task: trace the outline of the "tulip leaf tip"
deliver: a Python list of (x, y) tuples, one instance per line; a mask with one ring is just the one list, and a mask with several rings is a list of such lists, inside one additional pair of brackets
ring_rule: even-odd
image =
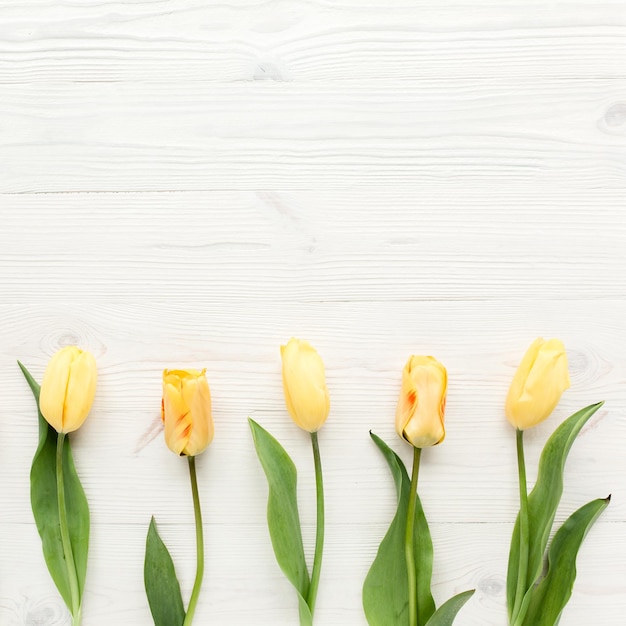
[(180, 587), (170, 553), (161, 538), (156, 527), (154, 515), (152, 516), (147, 535), (144, 562), (144, 584), (148, 601), (155, 626), (182, 626), (185, 618), (185, 612)]
[(17, 363), (23, 374), (29, 383), (30, 384), (31, 379), (34, 383), (35, 382), (31, 375), (29, 371), (26, 367), (21, 361), (17, 360)]
[(253, 437), (254, 435), (255, 428), (262, 428), (255, 420), (250, 417), (248, 417), (248, 423), (252, 431)]

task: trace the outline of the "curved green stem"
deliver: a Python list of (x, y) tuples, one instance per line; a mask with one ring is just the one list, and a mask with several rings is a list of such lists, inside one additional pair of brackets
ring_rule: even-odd
[(409, 601), (409, 622), (410, 626), (417, 626), (417, 586), (414, 547), (414, 527), (419, 469), (421, 450), (420, 448), (414, 447), (412, 475), (407, 515), (405, 539), (405, 556), (407, 568)]
[(71, 612), (73, 619), (73, 626), (80, 624), (81, 614), (81, 607), (78, 581), (69, 532), (65, 496), (63, 470), (63, 449), (66, 433), (58, 433), (57, 437), (56, 462), (57, 498), (61, 537), (70, 590), (72, 607)]
[(316, 486), (317, 509), (316, 532), (316, 538), (314, 560), (307, 603), (310, 609), (311, 614), (313, 616), (318, 589), (321, 570), (322, 558), (324, 539), (324, 519), (325, 521), (323, 482), (321, 460), (320, 456), (317, 432), (312, 432), (311, 437), (314, 459)]
[(525, 461), (524, 457), (523, 438), (523, 430), (517, 429), (516, 434), (518, 469), (520, 496), (520, 510), (519, 514), (520, 542), (517, 585), (516, 589), (514, 606), (512, 613), (512, 620), (513, 624), (519, 624), (524, 616), (519, 614), (526, 591), (526, 587), (528, 571), (529, 547), (529, 535), (528, 500)]
[(195, 517), (196, 531), (197, 567), (195, 580), (183, 626), (191, 626), (199, 596), (204, 572), (204, 547), (202, 518), (198, 491), (195, 461), (195, 457), (189, 455), (188, 460), (192, 491)]

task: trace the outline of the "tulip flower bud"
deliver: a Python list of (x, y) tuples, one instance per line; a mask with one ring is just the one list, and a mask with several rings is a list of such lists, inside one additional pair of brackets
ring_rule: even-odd
[(77, 430), (85, 420), (92, 406), (95, 394), (97, 371), (95, 359), (91, 353), (83, 351), (73, 345), (63, 348), (53, 355), (47, 366), (41, 386), (39, 401), (40, 411), (48, 423), (59, 433), (68, 433)]
[(506, 415), (510, 423), (520, 431), (536, 425), (546, 419), (554, 409), (559, 401), (562, 394), (570, 385), (567, 359), (563, 343), (557, 339), (551, 339), (547, 341), (542, 338), (538, 338), (531, 345), (522, 360), (516, 372), (507, 395), (505, 407)]
[(447, 373), (445, 367), (432, 356), (414, 356), (410, 357), (402, 372), (402, 384), (400, 396), (397, 407), (395, 424), (398, 435), (416, 448), (422, 448), (436, 445), (442, 442), (445, 437), (444, 420), (444, 412), (446, 400), (447, 382)]
[(295, 423), (301, 428), (311, 433), (318, 431), (327, 419), (330, 407), (330, 400), (325, 381), (325, 375), (324, 364), (315, 349), (307, 341), (291, 338), (286, 346), (281, 346), (283, 386), (287, 409)]
[(167, 446), (178, 455), (195, 456), (201, 453), (212, 441), (214, 434), (214, 429), (211, 412), (211, 398), (204, 368), (201, 372), (196, 370), (163, 370), (163, 381), (162, 418), (165, 428), (165, 438)]

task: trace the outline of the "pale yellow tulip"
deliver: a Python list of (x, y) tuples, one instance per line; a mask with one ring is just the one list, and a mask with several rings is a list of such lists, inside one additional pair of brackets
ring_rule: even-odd
[(84, 422), (92, 406), (95, 394), (97, 375), (96, 361), (92, 354), (73, 346), (67, 346), (55, 353), (49, 362), (44, 375), (40, 390), (39, 405), (41, 413), (49, 424), (59, 433), (68, 433), (77, 430)]
[(447, 373), (445, 367), (432, 356), (418, 356), (412, 355), (403, 370), (401, 392), (397, 407), (395, 424), (398, 435), (416, 448), (422, 448), (436, 445), (442, 442), (445, 437), (444, 419), (447, 385)]
[(559, 401), (563, 392), (570, 386), (567, 358), (563, 343), (557, 339), (545, 340), (539, 337), (531, 345), (524, 356), (515, 374), (506, 399), (505, 408), (506, 415), (510, 423), (519, 430), (524, 430), (536, 425), (546, 419), (554, 409)]
[(283, 386), (287, 409), (295, 423), (301, 428), (311, 433), (318, 431), (327, 419), (330, 408), (330, 400), (325, 381), (325, 375), (324, 364), (315, 349), (306, 341), (292, 338), (285, 346), (281, 346)]
[(201, 453), (212, 441), (214, 434), (214, 429), (211, 411), (211, 399), (209, 386), (205, 374), (206, 370), (198, 371), (192, 370), (164, 370), (163, 375), (163, 386), (162, 417), (165, 429), (165, 440), (168, 447), (178, 455), (195, 456)]

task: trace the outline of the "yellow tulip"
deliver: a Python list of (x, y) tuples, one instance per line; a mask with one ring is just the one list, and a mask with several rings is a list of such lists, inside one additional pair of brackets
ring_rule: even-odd
[(506, 400), (505, 409), (507, 418), (511, 424), (519, 430), (523, 430), (536, 425), (546, 419), (554, 409), (559, 401), (563, 392), (570, 387), (567, 358), (563, 343), (557, 339), (545, 340), (539, 337), (530, 346), (518, 368), (511, 384)]
[(212, 441), (214, 434), (214, 429), (211, 412), (211, 398), (204, 368), (201, 372), (196, 370), (163, 370), (163, 381), (162, 419), (165, 427), (165, 438), (167, 446), (178, 455), (195, 456), (201, 453)]
[(77, 430), (85, 420), (90, 410), (94, 400), (97, 376), (97, 371), (95, 359), (91, 353), (81, 350), (73, 345), (63, 348), (53, 355), (46, 369), (40, 390), (39, 405), (41, 413), (49, 424), (59, 433), (68, 433)]
[(403, 370), (401, 392), (397, 407), (395, 424), (398, 435), (416, 448), (422, 448), (437, 445), (445, 439), (444, 419), (447, 385), (447, 373), (445, 367), (432, 356), (418, 356), (412, 355)]
[(324, 364), (315, 349), (307, 341), (291, 338), (286, 346), (281, 346), (283, 387), (287, 409), (295, 423), (301, 428), (311, 433), (318, 431), (327, 419), (330, 408), (330, 400), (325, 381), (325, 375)]

